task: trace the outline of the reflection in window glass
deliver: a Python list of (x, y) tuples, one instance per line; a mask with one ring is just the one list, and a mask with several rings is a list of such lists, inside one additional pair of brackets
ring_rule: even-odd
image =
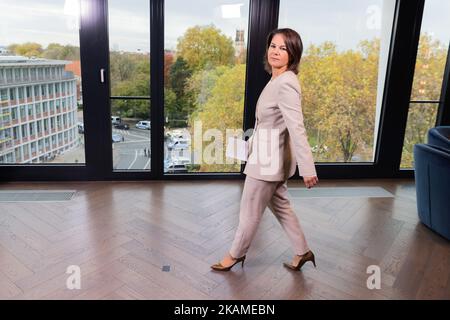
[(168, 0), (165, 4), (165, 156), (164, 173), (209, 172), (240, 172), (240, 162), (225, 157), (226, 138), (230, 135), (242, 135), (247, 45), (248, 34), (247, 30), (249, 7), (249, 0), (237, 4), (233, 1), (199, 1), (191, 2)]
[(400, 169), (413, 168), (413, 148), (415, 144), (422, 143), (426, 143), (427, 133), (429, 129), (435, 126), (438, 107), (438, 103), (440, 98), (450, 38), (450, 20), (448, 20), (448, 14), (450, 11), (450, 2), (447, 0), (426, 0), (422, 22), (419, 44), (417, 55), (411, 101), (429, 101), (434, 103), (411, 103), (408, 116), (408, 120), (405, 135)]
[(380, 114), (395, 4), (395, 0), (337, 0), (281, 0), (280, 5), (279, 27), (287, 27), (296, 30), (303, 39), (304, 50), (299, 75), (302, 91), (302, 105), (308, 137), (316, 162), (374, 162), (374, 147), (378, 129), (378, 120)]
[(150, 22), (149, 17), (150, 9), (148, 0), (123, 1), (119, 0), (108, 0), (109, 20), (110, 60), (111, 95), (111, 115), (113, 163), (113, 170), (131, 170), (135, 171), (150, 170), (151, 163), (150, 152), (150, 58)]
[[(0, 90), (7, 89), (10, 93), (10, 99), (0, 101), (0, 163), (19, 164), (42, 163), (85, 163), (84, 137), (77, 131), (77, 122), (83, 122), (82, 99), (80, 90), (81, 78), (78, 15), (80, 5), (78, 0), (12, 1), (0, 0), (0, 19), (2, 32), (0, 51), (0, 75), (4, 75), (0, 85)], [(40, 94), (40, 88), (46, 88), (50, 82), (55, 83), (58, 89), (62, 84), (73, 89), (70, 95), (71, 103), (61, 113), (69, 119), (66, 127), (54, 127), (46, 131), (35, 130), (38, 121), (48, 121), (50, 115), (46, 111), (40, 116), (40, 103), (53, 105), (57, 97), (52, 95), (46, 96)], [(42, 148), (35, 148), (41, 139), (50, 139), (56, 143), (43, 145)], [(59, 70), (52, 79), (46, 71), (49, 67)], [(16, 111), (20, 109), (20, 117)]]

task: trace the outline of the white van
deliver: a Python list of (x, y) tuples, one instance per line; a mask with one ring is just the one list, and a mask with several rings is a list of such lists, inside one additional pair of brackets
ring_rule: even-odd
[(188, 170), (185, 164), (177, 162), (169, 161), (171, 160), (166, 160), (164, 163), (164, 172), (167, 173), (188, 173)]
[(111, 116), (111, 121), (113, 125), (116, 124), (122, 123), (121, 122), (121, 118), (118, 116)]
[(140, 121), (134, 126), (139, 129), (143, 129), (150, 130), (151, 128), (151, 126), (150, 121)]
[(178, 158), (173, 158), (172, 161), (174, 164), (178, 164), (189, 165), (192, 163), (191, 160), (191, 158), (187, 157), (176, 157)]
[(175, 139), (169, 143), (168, 144), (167, 146), (169, 150), (182, 150), (189, 149), (190, 143), (191, 142), (187, 139)]

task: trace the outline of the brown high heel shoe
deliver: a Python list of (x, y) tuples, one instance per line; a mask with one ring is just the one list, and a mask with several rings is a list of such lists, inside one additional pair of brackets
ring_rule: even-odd
[(232, 265), (227, 267), (223, 266), (220, 262), (211, 266), (212, 269), (218, 271), (227, 271), (231, 270), (231, 268), (235, 265), (240, 262), (242, 262), (242, 267), (243, 267), (246, 256), (247, 255), (245, 255), (241, 257), (236, 259), (236, 260)]
[(311, 261), (316, 268), (315, 257), (312, 251), (308, 251), (308, 252), (301, 256), (301, 258), (298, 264), (296, 265), (294, 265), (290, 263), (283, 263), (284, 266), (292, 270), (294, 270), (299, 271), (303, 265), (304, 264), (308, 261)]

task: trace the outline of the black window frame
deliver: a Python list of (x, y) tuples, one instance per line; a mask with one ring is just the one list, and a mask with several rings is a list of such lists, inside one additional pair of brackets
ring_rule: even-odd
[[(244, 179), (241, 166), (241, 173), (210, 173), (164, 174), (163, 160), (164, 156), (163, 135), (164, 113), (164, 0), (150, 0), (151, 89), (151, 149), (152, 158), (150, 171), (114, 171), (112, 163), (111, 132), (110, 84), (109, 73), (108, 11), (107, 0), (81, 0), (84, 14), (81, 18), (80, 43), (80, 56), (82, 67), (82, 86), (84, 109), (85, 148), (86, 164), (4, 164), (0, 166), (0, 180), (5, 181), (45, 181), (154, 180)], [(399, 169), (408, 113), (423, 12), (425, 0), (396, 0), (395, 10), (380, 120), (380, 127), (376, 144), (375, 158), (373, 163), (316, 163), (319, 179), (395, 178), (414, 178), (414, 170)], [(247, 71), (245, 97), (245, 107), (243, 115), (244, 130), (253, 127), (256, 102), (260, 93), (270, 77), (263, 69), (266, 36), (268, 32), (277, 27), (280, 0), (250, 0), (249, 35), (247, 53)], [(437, 125), (450, 125), (450, 54), (447, 59), (438, 114)], [(100, 71), (104, 69), (105, 81), (100, 82)], [(299, 179), (298, 172), (292, 179)]]

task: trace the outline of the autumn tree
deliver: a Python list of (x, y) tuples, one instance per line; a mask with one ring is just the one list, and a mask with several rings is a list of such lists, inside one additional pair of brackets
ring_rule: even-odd
[(170, 82), (170, 75), (169, 77), (170, 71), (174, 62), (174, 54), (171, 52), (165, 52), (164, 57), (164, 83), (167, 84)]
[[(228, 129), (241, 131), (242, 127), (244, 102), (245, 80), (245, 65), (237, 65), (233, 67), (219, 67), (220, 71), (211, 70), (210, 72), (218, 74), (207, 100), (198, 111), (192, 115), (189, 122), (192, 136), (195, 121), (201, 121), (203, 132), (209, 129), (217, 129), (221, 134), (222, 139), (207, 141), (203, 142), (203, 149), (205, 155), (210, 150), (214, 149), (221, 152), (221, 154), (212, 153), (225, 163), (226, 159), (225, 154), (225, 146), (227, 130)], [(240, 170), (240, 164), (225, 164), (217, 163), (207, 164), (203, 163), (200, 168), (200, 172), (236, 172)]]
[(192, 113), (194, 117), (196, 113), (202, 111), (208, 100), (211, 97), (213, 88), (215, 87), (217, 80), (230, 68), (226, 66), (219, 66), (214, 69), (210, 70), (202, 70), (198, 71), (192, 75), (186, 85), (186, 91), (190, 92), (194, 100), (193, 103), (194, 109)]
[[(411, 97), (411, 101), (424, 100), (440, 100), (441, 88), (444, 72), (447, 54), (447, 49), (443, 43), (438, 40), (432, 38), (432, 36), (425, 33), (420, 38), (417, 56), (413, 86)], [(408, 118), (407, 127), (405, 133), (401, 165), (402, 168), (409, 168), (413, 167), (413, 148), (415, 144), (426, 142), (427, 133), (429, 129), (435, 126), (438, 104), (428, 104), (410, 104)]]
[(234, 54), (235, 52), (232, 39), (223, 34), (220, 30), (213, 25), (206, 26), (195, 26), (188, 29), (183, 36), (178, 39), (177, 50), (177, 56), (183, 57), (192, 71), (197, 71), (204, 69), (212, 69), (221, 65), (232, 65), (235, 60)]
[(327, 147), (327, 152), (315, 154), (315, 161), (351, 161), (356, 152), (363, 152), (371, 149), (374, 127), (376, 100), (376, 93), (379, 47), (377, 40), (361, 42), (359, 50), (349, 50), (342, 52), (338, 52), (335, 45), (328, 41), (318, 46), (312, 45), (306, 50), (305, 56), (302, 60), (299, 76), (302, 86), (302, 103), (306, 123), (312, 146)]
[(29, 57), (40, 57), (43, 51), (42, 45), (37, 43), (27, 42), (28, 43), (18, 44), (13, 44), (9, 46), (8, 45), (8, 50), (14, 53), (14, 54)]
[(214, 69), (218, 66), (225, 65), (230, 65), (234, 63), (234, 49), (232, 40), (221, 33), (221, 31), (212, 25), (207, 26), (196, 26), (188, 29), (180, 39), (177, 45), (176, 59), (170, 70), (168, 85), (166, 87), (172, 91), (175, 95), (175, 101), (165, 109), (169, 127), (174, 127), (185, 126), (189, 115), (194, 112), (195, 103), (197, 98), (192, 88), (193, 75), (206, 71)]
[(74, 46), (70, 45), (63, 45), (55, 43), (51, 43), (44, 49), (41, 44), (28, 42), (21, 44), (13, 44), (7, 47), (13, 54), (29, 57), (36, 57), (49, 59), (60, 60), (67, 60), (69, 61), (80, 60), (80, 56), (79, 47)]

